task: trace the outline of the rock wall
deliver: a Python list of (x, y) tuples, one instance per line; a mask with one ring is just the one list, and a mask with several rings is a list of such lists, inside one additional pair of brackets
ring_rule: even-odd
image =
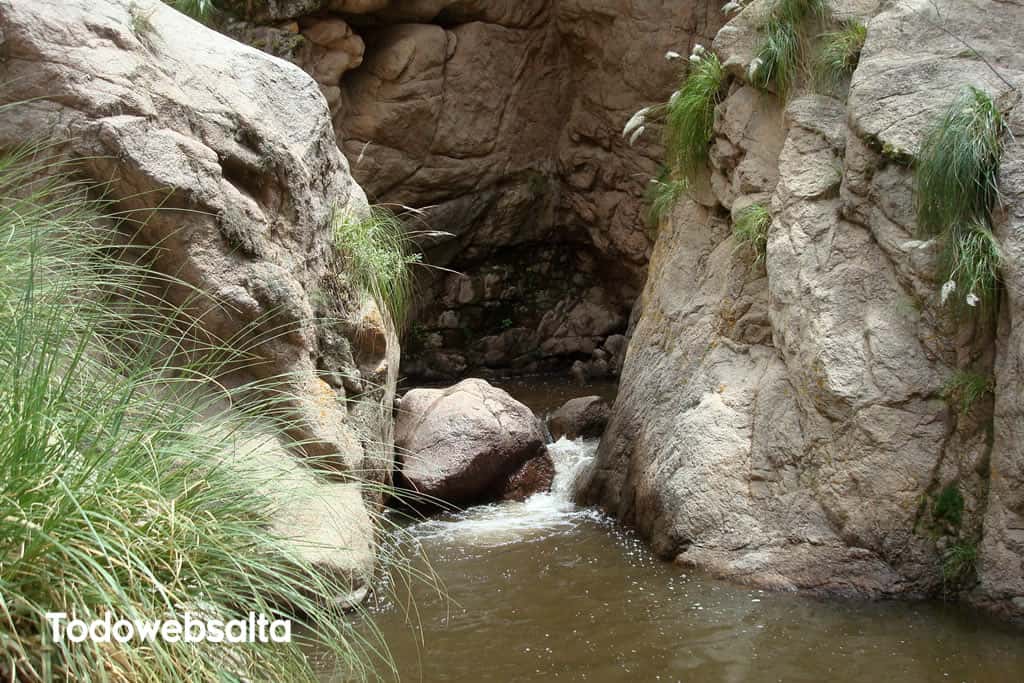
[(504, 374), (566, 369), (578, 361), (578, 371), (590, 375), (616, 374), (621, 361), (621, 336), (644, 278), (651, 242), (643, 216), (643, 195), (650, 178), (657, 176), (662, 153), (655, 130), (632, 148), (619, 136), (625, 121), (639, 108), (662, 100), (678, 79), (679, 66), (664, 60), (668, 49), (686, 53), (696, 42), (708, 43), (723, 20), (719, 2), (659, 0), (413, 0), (271, 2), (235, 3), (261, 26), (235, 25), (239, 36), (292, 59), (316, 77), (333, 108), (338, 141), (371, 201), (425, 210), (408, 221), (411, 229), (449, 232), (448, 237), (421, 237), (430, 264), (447, 270), (421, 269), (421, 308), (407, 338), (404, 369), (408, 374), (438, 379), (467, 374)]
[[(155, 0), (0, 0), (0, 146), (10, 148), (34, 139), (48, 142), (47, 151), (69, 163), (67, 168), (102, 186), (124, 217), (125, 238), (153, 248), (156, 268), (182, 283), (160, 293), (170, 305), (190, 311), (200, 343), (244, 343), (253, 361), (220, 380), (229, 387), (272, 378), (290, 398), (274, 407), (303, 451), (262, 449), (259, 463), (243, 464), (281, 472), (269, 494), (283, 499), (284, 512), (275, 524), (318, 562), (365, 581), (373, 566), (374, 533), (368, 510), (379, 496), (363, 492), (352, 473), (380, 481), (391, 478), (392, 407), (397, 371), (399, 345), (372, 300), (350, 288), (336, 266), (330, 230), (335, 209), (365, 210), (366, 199), (337, 148), (327, 108), (314, 82), (297, 67), (221, 36)], [(339, 474), (332, 479), (318, 478), (299, 456), (313, 457)]]
[[(713, 44), (732, 77), (727, 96), (717, 110), (707, 192), (678, 204), (658, 237), (623, 371), (621, 389), (585, 495), (636, 526), (662, 555), (759, 586), (872, 596), (957, 592), (1007, 614), (1024, 615), (1024, 494), (1020, 440), (1020, 294), (1021, 148), (1010, 143), (1004, 159), (1005, 210), (1000, 231), (1008, 260), (999, 322), (956, 323), (941, 305), (935, 276), (937, 244), (916, 239), (911, 170), (904, 162), (917, 151), (925, 127), (967, 83), (990, 91), (1019, 127), (1019, 93), (1024, 77), (1016, 26), (1024, 19), (1018, 6), (989, 0), (956, 1), (834, 2), (837, 14), (864, 18), (868, 37), (846, 99), (799, 93), (786, 103), (743, 82), (756, 42), (756, 22), (767, 3), (756, 0), (720, 31)], [(763, 265), (734, 243), (731, 220), (753, 201), (768, 206), (773, 218)], [(994, 371), (995, 400), (988, 396), (964, 414), (943, 397), (946, 383), (958, 367)], [(951, 587), (943, 577), (943, 561), (953, 546), (979, 548), (976, 579)], [(957, 521), (943, 517), (938, 499), (951, 490), (964, 501)]]

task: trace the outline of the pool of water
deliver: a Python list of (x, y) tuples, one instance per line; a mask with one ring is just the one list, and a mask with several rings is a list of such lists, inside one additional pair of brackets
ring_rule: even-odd
[[(393, 598), (380, 600), (374, 608), (376, 624), (386, 639), (402, 681), (455, 682), (514, 681), (1024, 681), (1024, 632), (963, 608), (940, 603), (826, 601), (793, 594), (764, 592), (719, 581), (656, 559), (635, 536), (595, 510), (578, 508), (570, 502), (569, 492), (577, 472), (593, 457), (597, 442), (561, 440), (551, 448), (558, 472), (553, 490), (522, 502), (488, 505), (406, 526), (406, 543), (418, 544), (423, 554), (418, 568), (433, 572), (446, 588), (443, 597), (424, 583), (413, 583), (411, 591), (395, 590)], [(325, 681), (341, 680), (327, 672)]]

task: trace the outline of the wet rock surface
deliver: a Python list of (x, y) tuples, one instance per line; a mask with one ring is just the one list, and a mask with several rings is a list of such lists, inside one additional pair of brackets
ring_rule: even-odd
[(570, 439), (600, 437), (603, 432), (609, 419), (610, 407), (604, 399), (598, 396), (587, 396), (571, 399), (551, 414), (548, 419), (548, 427), (553, 439), (557, 440), (563, 436)]

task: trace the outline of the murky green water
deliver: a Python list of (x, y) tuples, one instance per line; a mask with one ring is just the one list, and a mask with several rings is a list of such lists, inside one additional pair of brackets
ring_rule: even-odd
[(568, 502), (566, 490), (575, 470), (593, 454), (594, 443), (560, 441), (554, 448), (558, 471), (555, 491), (524, 502), (487, 506), (409, 527), (447, 588), (446, 600), (424, 586), (414, 588), (415, 615), (389, 601), (377, 609), (376, 622), (386, 636), (403, 681), (455, 682), (528, 681), (1024, 681), (1024, 632), (955, 606), (932, 603), (822, 601), (792, 594), (768, 593), (724, 583), (655, 559), (633, 536), (593, 510), (580, 510)]

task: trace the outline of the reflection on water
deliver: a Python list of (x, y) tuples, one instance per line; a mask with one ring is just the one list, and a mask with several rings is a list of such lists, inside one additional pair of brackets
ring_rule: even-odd
[(769, 593), (719, 582), (653, 558), (638, 540), (595, 511), (576, 508), (567, 498), (575, 473), (593, 454), (595, 443), (561, 441), (552, 447), (558, 473), (554, 491), (522, 502), (483, 506), (409, 527), (447, 588), (447, 600), (425, 587), (414, 589), (418, 620), (393, 604), (380, 605), (375, 621), (387, 639), (403, 681), (452, 682), (511, 681), (1024, 681), (1024, 634), (959, 608), (932, 603), (822, 601), (791, 594)]

